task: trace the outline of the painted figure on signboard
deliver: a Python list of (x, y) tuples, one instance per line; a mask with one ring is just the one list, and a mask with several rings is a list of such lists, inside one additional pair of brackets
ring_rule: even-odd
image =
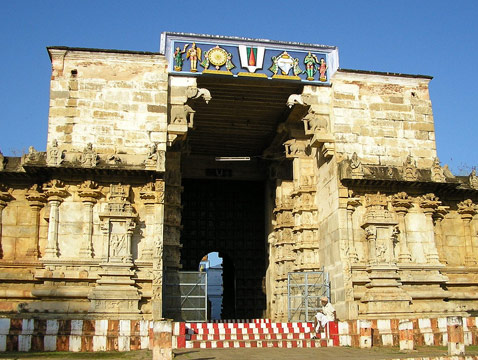
[(190, 67), (190, 71), (193, 72), (197, 72), (197, 67), (198, 59), (200, 62), (201, 58), (201, 48), (197, 47), (195, 42), (193, 42), (191, 46), (192, 47), (187, 50), (186, 56), (190, 61), (191, 66)]
[(227, 53), (226, 63), (225, 65), (227, 70), (230, 71), (234, 68), (235, 68), (235, 66), (232, 62), (232, 55), (231, 53)]
[(174, 54), (174, 63), (175, 61), (174, 70), (177, 71), (182, 71), (183, 62), (184, 62), (182, 55), (186, 52), (186, 48), (187, 48), (189, 44), (185, 44), (183, 49), (181, 52), (181, 49), (178, 45), (176, 48)]
[(293, 62), (293, 72), (295, 76), (297, 76), (303, 73), (305, 72), (300, 68), (299, 63), (299, 59), (297, 58), (295, 58)]
[(319, 79), (320, 81), (325, 82), (327, 81), (327, 77), (326, 73), (328, 68), (324, 58), (321, 58), (319, 62), (319, 75), (320, 73)]
[(317, 71), (319, 61), (316, 55), (314, 54), (313, 54), (309, 51), (307, 56), (304, 59), (304, 63), (306, 66), (307, 80), (312, 81), (310, 80), (314, 80), (314, 76)]
[(277, 61), (278, 61), (276, 56), (274, 56), (270, 59), (272, 60), (272, 64), (269, 68), (270, 71), (275, 75), (276, 75), (279, 69), (278, 66)]

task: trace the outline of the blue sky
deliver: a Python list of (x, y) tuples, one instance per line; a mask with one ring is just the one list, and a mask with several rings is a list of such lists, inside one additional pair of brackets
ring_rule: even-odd
[(433, 105), (438, 152), (442, 164), (449, 163), (454, 173), (478, 165), (477, 118), (475, 107), (478, 102), (476, 86), (478, 82), (478, 27), (476, 20), (478, 13), (478, 1), (431, 1), (322, 1), (212, 1), (76, 0), (37, 0), (25, 1), (0, 1), (0, 98), (2, 112), (0, 116), (0, 150), (6, 155), (19, 155), (31, 145), (42, 151), (46, 145), (51, 66), (46, 47), (54, 45), (77, 47), (148, 51), (158, 51), (161, 31), (170, 31), (248, 37), (339, 46), (340, 64), (342, 68), (431, 75), (430, 93)]

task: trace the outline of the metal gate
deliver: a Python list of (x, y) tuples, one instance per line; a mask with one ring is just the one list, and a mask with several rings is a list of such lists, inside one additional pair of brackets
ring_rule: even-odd
[(164, 314), (165, 318), (171, 318), (177, 321), (207, 321), (208, 317), (207, 284), (207, 273), (195, 271), (180, 271), (176, 272), (166, 272), (163, 290)]
[(288, 321), (313, 321), (314, 316), (321, 307), (320, 300), (321, 297), (325, 296), (330, 299), (330, 287), (328, 274), (324, 271), (313, 271), (309, 272), (292, 272), (288, 273)]

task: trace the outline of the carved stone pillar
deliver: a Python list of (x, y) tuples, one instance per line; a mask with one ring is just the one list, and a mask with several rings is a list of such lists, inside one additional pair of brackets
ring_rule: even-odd
[(85, 237), (83, 242), (80, 247), (80, 256), (83, 258), (93, 258), (93, 247), (92, 243), (93, 229), (93, 208), (96, 203), (98, 198), (101, 196), (101, 192), (97, 189), (98, 185), (93, 181), (87, 180), (81, 184), (79, 189), (78, 194), (82, 201), (86, 209), (85, 219), (84, 224), (84, 229)]
[(437, 244), (437, 248), (439, 257), (439, 262), (447, 265), (447, 259), (445, 255), (445, 249), (444, 242), (442, 225), (442, 221), (445, 217), (448, 212), (448, 206), (439, 206), (435, 212), (433, 216), (435, 223), (435, 239)]
[(112, 184), (108, 196), (108, 201), (105, 208), (100, 214), (102, 224), (101, 228), (104, 235), (104, 246), (103, 261), (100, 265), (99, 278), (96, 286), (88, 296), (91, 301), (90, 311), (99, 314), (121, 314), (126, 315), (139, 313), (138, 303), (141, 298), (135, 284), (131, 248), (132, 235), (136, 225), (135, 220), (137, 216), (129, 200), (130, 185)]
[(408, 311), (409, 303), (412, 299), (402, 288), (397, 265), (394, 254), (394, 248), (396, 237), (396, 222), (390, 213), (387, 208), (387, 198), (379, 193), (375, 195), (368, 195), (366, 198), (367, 209), (362, 227), (364, 229), (366, 238), (368, 243), (368, 262), (367, 271), (370, 281), (366, 286), (367, 290), (361, 299), (362, 304), (359, 304), (359, 312), (371, 315), (385, 312), (394, 313), (402, 313)]
[(473, 203), (471, 199), (466, 199), (468, 200), (463, 201), (458, 204), (458, 212), (461, 216), (464, 226), (465, 248), (465, 265), (474, 266), (477, 264), (477, 260), (473, 256), (474, 251), (472, 243), (471, 225), (471, 221), (474, 215), (478, 212), (476, 207)]
[(358, 198), (349, 198), (347, 202), (347, 233), (349, 242), (348, 246), (349, 252), (349, 258), (352, 263), (357, 263), (359, 260), (358, 254), (356, 250), (354, 237), (353, 220), (353, 214), (357, 206), (359, 206), (360, 202)]
[(433, 215), (440, 203), (439, 199), (433, 194), (427, 194), (420, 198), (420, 206), (425, 215), (426, 219), (427, 238), (428, 240), (426, 246), (426, 258), (428, 263), (435, 264), (439, 263), (439, 258), (437, 249), (435, 241), (435, 233), (433, 219)]
[(401, 263), (411, 262), (412, 260), (411, 254), (408, 247), (407, 240), (407, 230), (405, 218), (407, 213), (409, 209), (412, 205), (412, 201), (404, 191), (393, 196), (392, 200), (392, 204), (398, 217), (399, 235), (399, 239), (400, 249), (398, 259)]
[(59, 254), (58, 241), (59, 213), (59, 207), (64, 198), (67, 194), (61, 181), (55, 179), (46, 184), (44, 189), (50, 209), (49, 223), (47, 244), (43, 258), (57, 258)]
[[(13, 199), (12, 195), (8, 192), (8, 188), (4, 185), (0, 183), (0, 258), (3, 258), (2, 236), (2, 217), (3, 209), (6, 207), (8, 202)], [(0, 159), (2, 161), (3, 163), (3, 159)]]
[(46, 199), (46, 195), (41, 191), (42, 189), (35, 183), (27, 192), (26, 197), (33, 212), (33, 223), (34, 231), (32, 240), (29, 247), (26, 251), (26, 256), (31, 257), (37, 259), (39, 255), (39, 230), (40, 212), (41, 208), (45, 205)]
[(148, 213), (146, 226), (150, 229), (147, 235), (147, 240), (142, 255), (143, 259), (153, 259), (152, 280), (152, 312), (153, 320), (158, 320), (163, 318), (163, 301), (162, 296), (164, 272), (163, 258), (164, 250), (164, 238), (163, 236), (165, 185), (163, 180), (158, 179), (153, 183), (148, 183), (140, 190), (140, 197), (144, 200)]

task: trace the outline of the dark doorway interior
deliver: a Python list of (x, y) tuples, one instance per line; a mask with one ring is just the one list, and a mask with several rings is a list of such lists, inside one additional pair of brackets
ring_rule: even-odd
[(222, 319), (247, 318), (261, 318), (265, 310), (265, 296), (262, 285), (266, 267), (265, 250), (264, 209), (264, 182), (183, 179), (184, 191), (182, 197), (183, 206), (182, 221), (184, 227), (181, 236), (182, 249), (181, 260), (184, 270), (196, 270), (203, 254), (217, 250), (224, 260), (224, 271), (223, 275), (224, 285)]

